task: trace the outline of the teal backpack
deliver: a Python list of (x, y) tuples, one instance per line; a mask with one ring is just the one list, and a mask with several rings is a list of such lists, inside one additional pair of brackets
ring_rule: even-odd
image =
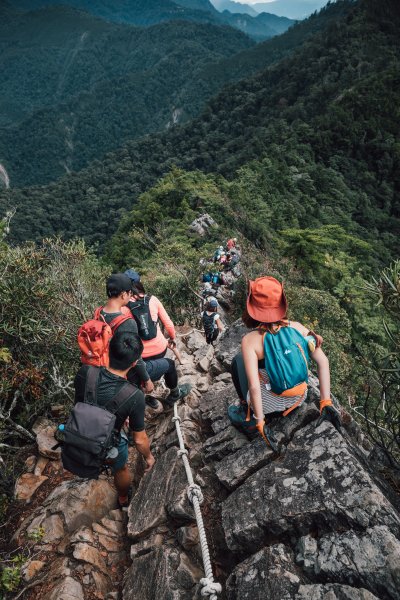
[(301, 383), (308, 382), (308, 370), (309, 354), (308, 341), (295, 329), (289, 326), (283, 326), (275, 333), (266, 332), (264, 335), (264, 345), (265, 367), (269, 377), (272, 392), (279, 395)]

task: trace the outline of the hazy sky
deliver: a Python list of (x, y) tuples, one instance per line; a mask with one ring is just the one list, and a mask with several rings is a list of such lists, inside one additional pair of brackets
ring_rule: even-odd
[[(234, 0), (232, 1), (241, 2), (247, 4), (253, 4), (267, 2), (271, 2), (275, 0)], [(316, 4), (320, 4), (320, 7), (325, 6), (323, 5), (327, 4), (328, 0), (314, 0), (316, 1), (311, 3)], [(297, 0), (293, 0), (293, 5), (295, 5)]]

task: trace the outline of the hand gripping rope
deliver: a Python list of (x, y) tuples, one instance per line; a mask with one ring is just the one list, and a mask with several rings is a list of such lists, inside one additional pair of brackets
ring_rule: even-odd
[(187, 495), (194, 509), (199, 535), (205, 575), (200, 581), (202, 587), (201, 594), (202, 597), (208, 597), (212, 600), (217, 600), (217, 594), (221, 593), (222, 589), (222, 585), (214, 581), (210, 557), (205, 529), (200, 507), (204, 499), (201, 489), (198, 485), (194, 483), (193, 476), (188, 457), (188, 451), (185, 447), (180, 426), (181, 420), (177, 412), (177, 403), (174, 404), (174, 414), (172, 421), (175, 423), (179, 444), (178, 456), (182, 457), (188, 481)]

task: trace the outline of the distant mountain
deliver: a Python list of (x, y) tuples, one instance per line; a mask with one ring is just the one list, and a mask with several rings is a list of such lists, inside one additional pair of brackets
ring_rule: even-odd
[(212, 74), (214, 63), (255, 45), (244, 33), (228, 27), (179, 21), (141, 28), (107, 22), (71, 8), (55, 6), (33, 12), (21, 14), (6, 27), (0, 24), (0, 69), (3, 76), (0, 80), (0, 163), (4, 164), (14, 186), (51, 181), (72, 170), (79, 170), (89, 162), (120, 146), (124, 141), (166, 128), (196, 115), (209, 97), (220, 89), (212, 84), (199, 88), (198, 83), (204, 70)]
[[(254, 76), (228, 87), (209, 102), (202, 115), (184, 126), (126, 143), (123, 147), (79, 173), (66, 177), (50, 186), (1, 192), (0, 202), (4, 209), (11, 206), (17, 207), (12, 230), (14, 240), (37, 239), (59, 232), (68, 238), (81, 235), (90, 243), (104, 244), (118, 225), (122, 211), (133, 206), (139, 195), (175, 165), (191, 170), (197, 169), (233, 177), (236, 170), (247, 163), (257, 178), (275, 182), (265, 199), (257, 188), (254, 192), (274, 216), (271, 225), (277, 230), (290, 227), (312, 227), (328, 221), (350, 228), (361, 227), (384, 240), (386, 247), (398, 247), (400, 213), (397, 199), (400, 186), (398, 163), (398, 117), (396, 109), (400, 104), (398, 27), (400, 17), (395, 0), (382, 4), (376, 0), (340, 0), (310, 20), (315, 23), (321, 18), (326, 25), (278, 62)], [(280, 189), (283, 176), (295, 207), (283, 203), (275, 209), (273, 187)], [(246, 180), (249, 186), (248, 199), (252, 198), (251, 175)], [(286, 36), (305, 26), (306, 22), (292, 28)]]
[(254, 17), (258, 15), (257, 11), (253, 9), (251, 5), (230, 0), (212, 0), (212, 3), (216, 9), (222, 12), (226, 10), (232, 13), (238, 13), (247, 14)]
[[(265, 21), (245, 15), (241, 19), (228, 12), (220, 14), (208, 0), (75, 0), (10, 0), (13, 6), (25, 10), (30, 10), (52, 5), (67, 5), (80, 9), (107, 20), (122, 23), (127, 23), (142, 26), (147, 26), (173, 20), (186, 20), (205, 23), (212, 23), (222, 25), (229, 25), (245, 32), (258, 41), (267, 39), (281, 32), (281, 28), (275, 30), (273, 26)], [(291, 22), (286, 25), (290, 26)]]
[(259, 13), (264, 12), (271, 13), (280, 16), (284, 16), (293, 19), (304, 19), (314, 12), (320, 9), (327, 4), (328, 0), (272, 0), (271, 2), (257, 3), (251, 5), (254, 10)]

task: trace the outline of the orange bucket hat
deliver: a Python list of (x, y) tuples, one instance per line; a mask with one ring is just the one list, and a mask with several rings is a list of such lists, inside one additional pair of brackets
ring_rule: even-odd
[(247, 300), (247, 313), (254, 319), (263, 323), (273, 323), (283, 319), (287, 311), (287, 300), (283, 289), (283, 285), (273, 277), (266, 276), (258, 278), (253, 281), (249, 281), (249, 288)]

